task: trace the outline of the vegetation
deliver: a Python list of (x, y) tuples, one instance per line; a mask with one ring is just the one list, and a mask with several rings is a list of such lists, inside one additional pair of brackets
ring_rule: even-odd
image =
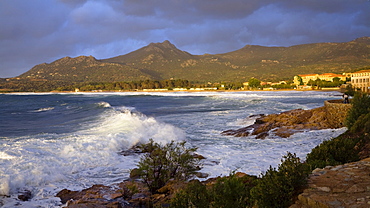
[(139, 147), (140, 150), (147, 153), (139, 160), (138, 167), (139, 176), (145, 183), (148, 187), (151, 192), (154, 193), (172, 179), (183, 181), (185, 181), (192, 177), (200, 168), (200, 158), (194, 157), (194, 153), (196, 150), (196, 148), (185, 148), (185, 142), (176, 143), (173, 141), (163, 146), (155, 142), (151, 139), (149, 143)]
[(355, 124), (358, 120), (360, 116), (365, 116), (370, 113), (370, 95), (368, 94), (363, 93), (359, 91), (357, 92), (356, 92), (354, 97), (351, 101), (353, 107), (350, 110), (346, 121), (346, 125), (351, 131), (351, 129)]
[(233, 173), (226, 177), (218, 178), (214, 184), (208, 186), (203, 184), (198, 181), (192, 181), (182, 190), (176, 194), (171, 203), (171, 207), (227, 207), (236, 208), (253, 207), (256, 205), (259, 207), (287, 207), (293, 203), (294, 198), (306, 183), (307, 178), (309, 171), (309, 167), (306, 163), (301, 163), (300, 159), (294, 154), (288, 153), (282, 161), (277, 170), (271, 167), (261, 178), (246, 175), (241, 177)]
[(352, 103), (352, 107), (348, 113), (346, 123), (348, 131), (340, 136), (324, 142), (313, 149), (307, 156), (307, 163), (309, 163), (313, 169), (316, 168), (322, 168), (329, 165), (332, 166), (360, 160), (360, 154), (366, 144), (370, 142), (370, 95), (359, 92), (356, 92), (354, 97), (351, 102)]
[(159, 81), (155, 80), (149, 80), (133, 81), (125, 82), (127, 81), (115, 82), (83, 82), (81, 83), (62, 81), (29, 80), (29, 79), (5, 81), (0, 79), (0, 91), (7, 92), (39, 92), (62, 91), (74, 91), (75, 89), (79, 89), (79, 91), (129, 91), (133, 90), (154, 89), (165, 89), (172, 90), (175, 88), (184, 88), (188, 89), (193, 88), (214, 88), (226, 90), (235, 90), (243, 88), (243, 84), (238, 82), (224, 83), (211, 83), (191, 82), (187, 80), (178, 79), (164, 80)]
[(313, 81), (314, 80), (310, 80), (307, 84), (307, 85), (314, 86), (315, 86), (320, 89), (326, 87), (338, 87), (345, 83), (345, 82), (340, 80), (340, 78), (336, 77), (334, 77), (332, 82), (330, 81), (322, 80), (318, 78), (317, 79)]
[(178, 192), (175, 196), (171, 201), (171, 207), (179, 208), (188, 207), (200, 207), (204, 208), (211, 207), (222, 207), (239, 208), (250, 207), (253, 205), (253, 201), (251, 200), (250, 191), (255, 185), (257, 180), (257, 177), (245, 175), (240, 177), (232, 173), (227, 177), (223, 177), (217, 178), (216, 182), (212, 185), (208, 186), (202, 183), (197, 180), (190, 181), (184, 189)]
[(342, 164), (350, 162), (357, 161), (361, 158), (361, 152), (366, 146), (370, 144), (370, 112), (369, 95), (357, 93), (352, 103), (357, 110), (353, 110), (348, 113), (348, 120), (356, 120), (353, 122), (349, 122), (348, 131), (336, 138), (326, 141), (314, 148), (308, 156), (306, 161), (302, 162), (296, 155), (288, 152), (283, 158), (277, 169), (270, 167), (260, 178), (246, 175), (241, 177), (233, 173), (226, 177), (220, 177), (213, 183), (203, 183), (196, 180), (191, 181), (171, 199), (171, 207), (230, 207), (234, 208), (243, 207), (288, 207), (293, 204), (297, 197), (306, 186), (308, 175), (313, 169)]
[(253, 77), (254, 78), (249, 79), (248, 84), (249, 87), (253, 89), (254, 88), (259, 88), (261, 85), (261, 81)]
[(350, 162), (359, 161), (359, 149), (355, 148), (361, 138), (351, 138), (341, 135), (341, 136), (325, 141), (313, 149), (307, 156), (306, 162), (313, 168), (311, 169), (319, 168), (323, 168), (326, 166), (333, 166), (342, 164)]
[(255, 202), (260, 208), (279, 207), (288, 207), (293, 203), (295, 198), (299, 193), (302, 188), (306, 185), (306, 181), (310, 170), (308, 165), (301, 162), (299, 158), (294, 154), (288, 153), (281, 162), (283, 163), (279, 165), (277, 170), (271, 166), (258, 182), (257, 186), (252, 189), (251, 192), (252, 197)]
[(179, 191), (171, 200), (171, 207), (176, 208), (185, 208), (192, 207), (196, 208), (200, 207), (205, 208), (210, 207), (211, 201), (211, 197), (209, 192), (207, 189), (206, 185), (202, 184), (199, 180), (193, 180), (188, 183), (184, 189)]

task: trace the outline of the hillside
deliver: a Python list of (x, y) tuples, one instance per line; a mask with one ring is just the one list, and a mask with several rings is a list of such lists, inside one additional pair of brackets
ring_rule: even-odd
[(44, 63), (36, 66), (27, 72), (16, 78), (61, 81), (88, 82), (100, 82), (146, 80), (147, 79), (161, 80), (173, 78), (204, 82), (223, 82), (245, 81), (252, 77), (268, 80), (292, 79), (294, 75), (308, 73), (324, 73), (331, 72), (335, 73), (350, 72), (370, 65), (370, 37), (363, 37), (346, 43), (319, 43), (299, 45), (288, 47), (269, 47), (248, 45), (238, 50), (222, 54), (193, 55), (187, 52), (180, 50), (167, 40), (161, 43), (154, 43), (127, 54), (114, 57), (108, 59), (98, 60), (91, 56), (82, 56), (74, 58), (66, 57), (55, 61), (49, 64)]

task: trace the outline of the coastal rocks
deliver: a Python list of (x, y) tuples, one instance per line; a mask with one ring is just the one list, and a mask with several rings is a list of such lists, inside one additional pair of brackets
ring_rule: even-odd
[(224, 135), (229, 135), (237, 137), (242, 137), (254, 135), (258, 139), (263, 139), (269, 136), (278, 136), (284, 138), (286, 138), (297, 132), (302, 132), (308, 130), (316, 130), (332, 128), (327, 119), (325, 107), (322, 107), (309, 110), (297, 109), (284, 112), (277, 114), (263, 115), (256, 119), (255, 123), (249, 126), (240, 129), (234, 130), (228, 130), (221, 133)]
[[(175, 196), (175, 194), (184, 188), (188, 182), (184, 181), (171, 180), (154, 194), (150, 193), (146, 185), (142, 182), (138, 180), (131, 180), (127, 181), (124, 181), (120, 183), (108, 186), (102, 185), (95, 185), (89, 188), (79, 191), (73, 191), (65, 189), (61, 190), (56, 196), (60, 198), (64, 208), (98, 208), (102, 207), (117, 208), (155, 207), (169, 207), (171, 199)], [(213, 186), (220, 177), (210, 178), (202, 182), (199, 182), (207, 186)], [(234, 175), (239, 178), (246, 177), (254, 181), (257, 177), (248, 175), (244, 173), (238, 172)]]
[(61, 198), (62, 203), (67, 205), (66, 207), (72, 208), (81, 207), (97, 207), (122, 208), (124, 204), (127, 204), (123, 197), (125, 193), (124, 190), (118, 187), (112, 187), (101, 185), (95, 185), (89, 188), (79, 191), (72, 191), (65, 189), (59, 192), (56, 196)]
[(25, 190), (19, 193), (21, 194), (18, 195), (18, 199), (22, 201), (27, 201), (32, 198), (32, 194), (31, 191), (27, 190)]
[(322, 169), (317, 169), (313, 171), (309, 178), (308, 184), (308, 188), (304, 190), (304, 192), (298, 196), (298, 201), (290, 208), (301, 208), (305, 207), (315, 208), (319, 208), (323, 207), (328, 208), (347, 207), (366, 208), (370, 207), (370, 158), (368, 158), (363, 160), (333, 167), (329, 166)]
[(172, 197), (175, 192), (184, 187), (185, 182), (171, 181), (159, 190), (157, 194), (151, 194), (145, 184), (139, 181), (125, 181), (120, 183), (108, 186), (102, 185), (95, 185), (89, 188), (79, 191), (73, 191), (65, 189), (61, 190), (56, 196), (60, 198), (62, 203), (68, 208), (98, 208), (109, 207), (107, 208), (149, 207), (154, 204), (168, 204), (168, 200)]

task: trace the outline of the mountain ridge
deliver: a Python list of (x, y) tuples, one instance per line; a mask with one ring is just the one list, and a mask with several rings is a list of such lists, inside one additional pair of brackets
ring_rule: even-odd
[(245, 81), (252, 77), (264, 80), (292, 79), (293, 75), (308, 73), (323, 73), (328, 72), (339, 73), (350, 72), (357, 69), (370, 66), (370, 37), (362, 37), (351, 41), (342, 43), (314, 43), (282, 47), (273, 47), (253, 45), (247, 45), (237, 50), (225, 53), (215, 54), (194, 55), (179, 49), (167, 39), (161, 43), (153, 43), (126, 54), (99, 60), (92, 56), (65, 57), (50, 63), (39, 64), (16, 78), (23, 79), (66, 80), (77, 82), (98, 82), (150, 80), (181, 79), (202, 82), (224, 82)]

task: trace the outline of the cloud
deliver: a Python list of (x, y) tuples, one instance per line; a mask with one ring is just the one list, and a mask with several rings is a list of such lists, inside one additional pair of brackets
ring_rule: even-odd
[(2, 27), (0, 31), (0, 77), (7, 77), (16, 76), (43, 62), (51, 62), (59, 58), (66, 56), (92, 55), (99, 59), (125, 54), (153, 42), (161, 42), (168, 39), (179, 48), (194, 54), (215, 53), (223, 53), (239, 49), (248, 44), (271, 46), (287, 46), (299, 44), (318, 42), (345, 42), (370, 34), (370, 16), (369, 12), (370, 4), (369, 0), (319, 0), (301, 1), (279, 0), (225, 0), (153, 0), (149, 1), (139, 0), (35, 0), (31, 1), (17, 0), (1, 0), (0, 5), (0, 23)]

